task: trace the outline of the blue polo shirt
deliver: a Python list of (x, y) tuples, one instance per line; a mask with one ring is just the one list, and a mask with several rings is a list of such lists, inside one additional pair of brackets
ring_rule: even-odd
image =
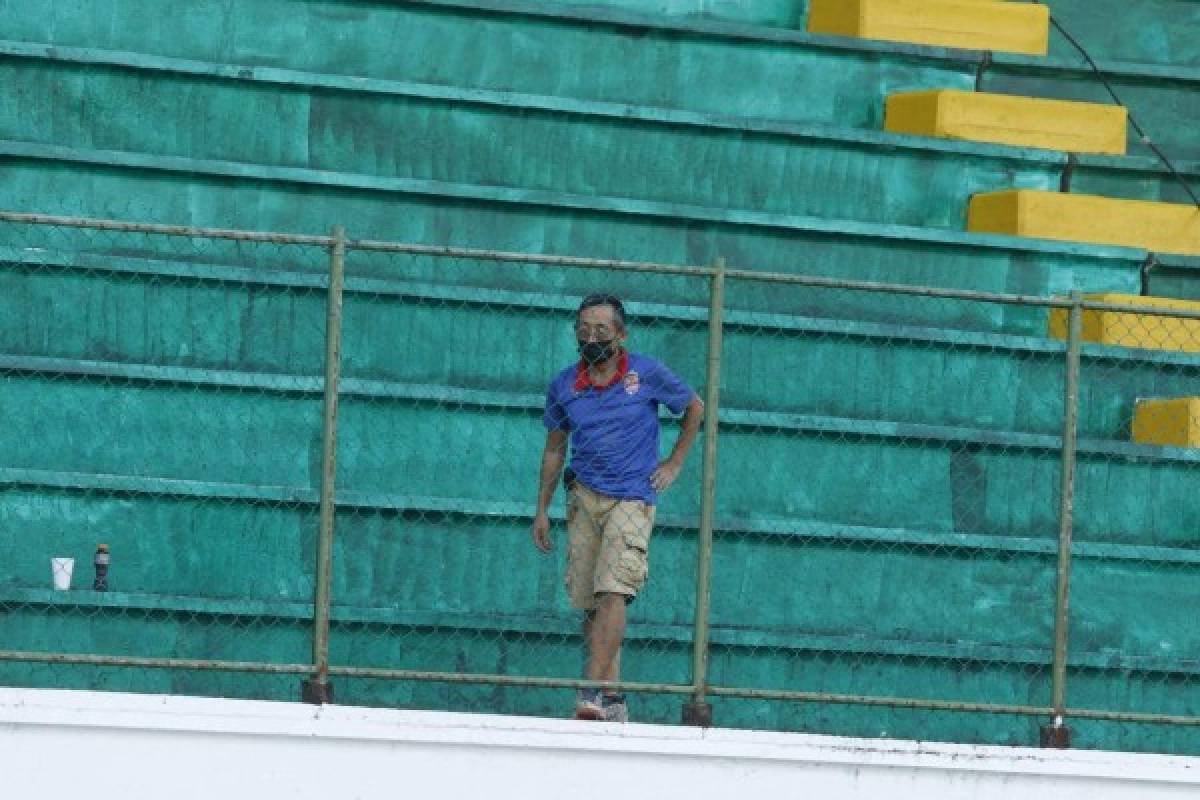
[(693, 390), (661, 363), (650, 357), (626, 352), (621, 354), (619, 367), (611, 383), (601, 387), (593, 384), (581, 362), (562, 370), (552, 381), (547, 392), (544, 423), (548, 430), (570, 431), (571, 456), (570, 467), (583, 485), (599, 493), (621, 499), (640, 499), (651, 505), (656, 504), (657, 494), (651, 486), (650, 477), (659, 462), (660, 428), (657, 407), (661, 404), (677, 415), (683, 412), (694, 395)]

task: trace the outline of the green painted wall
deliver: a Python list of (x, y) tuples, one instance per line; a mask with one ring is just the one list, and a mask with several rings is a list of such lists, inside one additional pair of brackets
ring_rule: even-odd
[[(1110, 0), (1047, 0), (1053, 14), (1095, 58), (1110, 61), (1127, 61), (1179, 66), (1200, 67), (1200, 11), (1191, 0), (1140, 0), (1135, 4)], [(1077, 51), (1060, 35), (1052, 33), (1052, 54), (1064, 58), (1078, 58)], [(1121, 24), (1113, 24), (1113, 20), (1121, 20)]]
[[(125, 51), (254, 67), (278, 67), (355, 76), (512, 91), (699, 111), (741, 117), (819, 121), (854, 126), (868, 119), (879, 120), (885, 91), (945, 84), (966, 88), (974, 78), (970, 65), (912, 55), (881, 61), (874, 53), (839, 47), (798, 48), (787, 42), (751, 41), (564, 17), (477, 11), (431, 3), (306, 2), (267, 0), (246, 8), (228, 0), (204, 0), (190, 5), (177, 26), (162, 27), (156, 13), (158, 6), (147, 0), (102, 0), (83, 9), (64, 6), (53, 12), (10, 1), (5, 9), (5, 39)], [(830, 91), (832, 79), (846, 91)], [(533, 4), (553, 14), (555, 6)]]
[[(749, 31), (729, 23), (798, 25), (801, 3), (609, 3), (609, 9), (510, 3), (195, 2), (165, 25), (156, 4), (127, 0), (34, 7), (0, 0), (0, 208), (312, 233), (345, 223), (351, 236), (696, 264), (721, 256), (744, 268), (1046, 295), (1078, 289), (1137, 292), (1145, 252), (962, 234), (966, 197), (995, 187), (1055, 187), (1066, 159), (1047, 152), (904, 139), (878, 133), (882, 98), (893, 90), (973, 84), (975, 56), (900, 46), (823, 42), (801, 33)], [(730, 283), (713, 611), (714, 683), (1029, 704), (1048, 703), (1063, 347), (1045, 337), (1045, 311)], [(5, 648), (299, 662), (308, 659), (321, 414), (325, 254), (315, 250), (0, 226), (0, 542), (11, 556), (0, 576), (0, 643)], [(349, 257), (332, 645), (335, 664), (575, 676), (581, 648), (561, 587), (562, 549), (545, 559), (527, 545), (530, 488), (542, 438), (538, 411), (546, 379), (571, 358), (569, 319), (580, 294), (602, 285), (629, 298), (635, 347), (663, 358), (699, 388), (703, 377), (705, 286), (684, 278), (619, 276), (351, 253)], [(1189, 680), (1200, 649), (1187, 610), (1196, 591), (1195, 454), (1126, 442), (1136, 397), (1198, 391), (1200, 360), (1085, 347), (1070, 700), (1081, 705), (1188, 713), (1200, 700)], [(662, 505), (649, 587), (634, 607), (624, 674), (632, 680), (688, 680), (699, 458)], [(721, 700), (720, 724), (864, 735), (1031, 744), (1036, 719)], [(295, 699), (298, 678), (0, 664), (3, 682)], [(340, 702), (562, 715), (567, 692), (338, 680)], [(1137, 159), (1086, 159), (1075, 180), (1136, 197), (1169, 197), (1161, 172)], [(46, 590), (48, 555), (75, 554), (81, 582), (97, 540), (114, 547), (113, 593)], [(1081, 725), (1080, 746), (1200, 752), (1194, 732)], [(1185, 115), (1195, 88), (1182, 79), (1144, 94), (1156, 121)], [(1195, 296), (1194, 268), (1181, 261), (1154, 271), (1152, 285)], [(639, 719), (675, 721), (676, 698), (637, 697)], [(999, 89), (1015, 88), (1029, 67), (1010, 60), (989, 73)], [(1049, 91), (1075, 91), (1059, 68), (1033, 75)]]
[[(42, 211), (218, 226), (250, 215), (258, 228), (302, 232), (327, 231), (334, 222), (344, 222), (353, 236), (512, 250), (703, 264), (723, 255), (730, 263), (764, 270), (1049, 295), (1081, 287), (1136, 292), (1144, 252), (974, 235), (901, 226), (860, 224), (798, 216), (708, 209), (613, 198), (568, 197), (517, 190), (398, 184), (372, 180), (346, 181), (321, 173), (295, 173), (227, 163), (112, 158), (102, 153), (90, 164), (80, 154), (25, 148), (37, 158), (0, 158), (9, 180), (0, 187), (0, 205), (9, 207), (35, 196)], [(923, 322), (956, 318), (955, 327), (991, 328), (1019, 323), (1020, 315), (997, 307), (949, 309), (942, 305), (844, 295), (831, 300), (793, 295), (810, 308), (827, 303), (865, 316)], [(412, 277), (493, 288), (584, 290), (596, 281), (545, 269), (511, 269), (489, 275), (442, 269), (425, 261)], [(32, 236), (56, 249), (76, 247), (103, 255), (115, 246), (85, 234), (58, 232), (48, 235), (10, 229), (0, 235), (19, 251)], [(653, 285), (653, 297), (702, 306), (704, 289), (694, 282), (662, 280), (630, 287), (635, 297)], [(735, 291), (732, 302), (742, 307), (777, 309), (782, 295), (760, 285)], [(395, 275), (396, 263), (367, 259), (351, 266), (352, 274), (375, 277)], [(188, 260), (238, 259), (225, 248), (189, 242)], [(117, 245), (159, 258), (168, 250), (154, 242), (121, 240)], [(256, 264), (293, 264), (297, 258), (292, 252), (255, 252)], [(1042, 333), (1041, 318), (1023, 323), (1027, 333)]]
[[(167, 75), (24, 60), (0, 62), (0, 80), (19, 87), (8, 109), (0, 108), (0, 138), (77, 148), (189, 157), (392, 178), (509, 187), (874, 222), (963, 229), (970, 195), (1015, 186), (1039, 189), (1057, 188), (1060, 164), (1015, 159), (1001, 153), (959, 153), (897, 148), (894, 142), (863, 142), (635, 120), (523, 107), (487, 106), (463, 100), (433, 100), (336, 92), (285, 90), (270, 85), (183, 79)], [(37, 105), (32, 99), (57, 92), (71, 96), (71, 103)], [(244, 138), (214, 135), (215, 124), (254, 132)], [(18, 115), (18, 107), (38, 110)]]

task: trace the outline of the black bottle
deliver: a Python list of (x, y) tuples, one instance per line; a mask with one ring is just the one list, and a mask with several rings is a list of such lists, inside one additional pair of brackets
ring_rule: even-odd
[(107, 544), (98, 544), (94, 559), (95, 575), (93, 587), (95, 591), (108, 591), (108, 572), (110, 561), (109, 549)]

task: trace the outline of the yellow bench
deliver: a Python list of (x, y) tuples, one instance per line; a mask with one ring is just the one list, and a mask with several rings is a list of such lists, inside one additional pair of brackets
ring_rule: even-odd
[(1045, 5), (998, 2), (991, 0), (811, 0), (808, 19), (808, 32), (927, 45), (1044, 55), (1048, 52), (1049, 27), (1049, 10)]
[(1133, 440), (1140, 443), (1186, 447), (1200, 446), (1200, 397), (1182, 397), (1181, 398), (1147, 399), (1137, 401), (1132, 432)]
[(1141, 248), (1162, 253), (1200, 255), (1200, 209), (1193, 205), (1111, 198), (1091, 195), (1016, 189), (975, 195), (970, 200), (967, 226), (970, 231)]
[(898, 93), (888, 96), (885, 105), (885, 130), (898, 133), (1049, 149), (1078, 153), (1122, 154), (1126, 152), (1127, 111), (1119, 106), (944, 89)]

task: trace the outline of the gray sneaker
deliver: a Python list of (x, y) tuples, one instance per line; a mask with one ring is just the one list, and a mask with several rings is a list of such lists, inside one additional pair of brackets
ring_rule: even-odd
[(626, 723), (629, 721), (626, 699), (623, 694), (606, 694), (602, 696), (602, 704), (604, 716), (604, 720), (609, 722)]
[(600, 721), (606, 719), (606, 713), (599, 689), (582, 689), (578, 691), (574, 718), (578, 720), (587, 720)]

